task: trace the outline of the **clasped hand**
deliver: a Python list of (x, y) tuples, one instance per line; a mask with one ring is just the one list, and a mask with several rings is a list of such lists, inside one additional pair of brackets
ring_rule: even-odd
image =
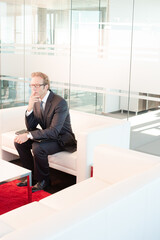
[(27, 141), (28, 140), (27, 133), (22, 133), (24, 134), (17, 135), (14, 140), (16, 142), (20, 144), (21, 144)]

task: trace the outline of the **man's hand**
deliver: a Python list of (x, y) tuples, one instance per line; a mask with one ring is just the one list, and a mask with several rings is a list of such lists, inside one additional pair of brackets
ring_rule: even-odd
[(28, 107), (28, 109), (26, 110), (31, 111), (33, 109), (34, 103), (39, 101), (39, 95), (35, 92), (33, 92), (30, 97)]
[(27, 134), (29, 133), (25, 133), (23, 134), (17, 135), (14, 140), (16, 142), (20, 144), (21, 144), (27, 141), (28, 139)]

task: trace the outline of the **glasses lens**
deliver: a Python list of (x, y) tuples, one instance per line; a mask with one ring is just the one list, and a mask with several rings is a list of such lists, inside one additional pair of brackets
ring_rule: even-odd
[(29, 85), (32, 89), (33, 87), (38, 88), (44, 84), (31, 84)]
[(36, 87), (34, 88), (38, 88), (42, 86), (46, 86), (45, 85), (44, 83), (40, 84), (30, 84), (28, 85), (32, 88)]

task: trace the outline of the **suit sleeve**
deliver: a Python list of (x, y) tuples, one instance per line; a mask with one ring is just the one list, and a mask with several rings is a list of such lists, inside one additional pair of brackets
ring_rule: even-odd
[(33, 112), (28, 116), (27, 117), (25, 113), (25, 123), (28, 131), (32, 131), (32, 130), (36, 129), (37, 125), (38, 125), (38, 121), (37, 120), (34, 116), (34, 113)]
[[(50, 116), (52, 117), (48, 116), (46, 117), (51, 118), (50, 120), (50, 124), (48, 128), (40, 130), (31, 131), (31, 133), (33, 137), (33, 139), (38, 140), (49, 139), (53, 140), (57, 140), (59, 134), (63, 126), (65, 121), (68, 114), (68, 107), (66, 101), (63, 99), (62, 99), (55, 108), (54, 111), (54, 113)], [(32, 126), (35, 126), (36, 122), (33, 121)]]

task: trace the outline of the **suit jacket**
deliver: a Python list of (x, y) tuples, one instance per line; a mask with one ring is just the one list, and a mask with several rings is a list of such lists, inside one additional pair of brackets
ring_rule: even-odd
[[(65, 150), (72, 152), (76, 150), (76, 142), (75, 137), (72, 131), (70, 119), (69, 110), (67, 104), (67, 102), (63, 98), (58, 95), (54, 94), (51, 90), (45, 106), (45, 109), (43, 115), (40, 108), (40, 103), (36, 102), (34, 105), (33, 111), (30, 115), (25, 117), (26, 126), (28, 131), (30, 131), (33, 137), (33, 140), (44, 141), (58, 141), (61, 146)], [(37, 128), (38, 123), (40, 125), (42, 129), (37, 129)]]

